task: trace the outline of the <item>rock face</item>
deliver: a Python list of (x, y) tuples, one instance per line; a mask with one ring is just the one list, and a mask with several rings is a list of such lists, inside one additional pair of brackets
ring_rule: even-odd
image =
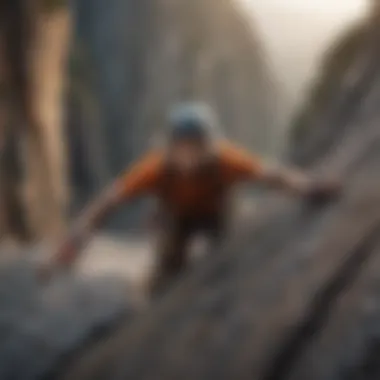
[(380, 205), (380, 55), (378, 35), (368, 33), (367, 39), (336, 86), (335, 96), (314, 117), (296, 155), (312, 173), (339, 174), (344, 179), (345, 189), (340, 199), (324, 206), (307, 204), (299, 200), (267, 196), (262, 203), (262, 212), (258, 213), (256, 222), (242, 229), (236, 239), (216, 257), (209, 258), (173, 288), (165, 298), (154, 305), (148, 313), (117, 331), (83, 357), (62, 377), (67, 380), (158, 379), (215, 379), (316, 380), (379, 379), (379, 331)]
[[(330, 103), (334, 104), (341, 93), (341, 84), (344, 77), (350, 82), (349, 70), (351, 70), (355, 60), (360, 52), (366, 44), (370, 35), (374, 33), (371, 22), (363, 21), (350, 26), (334, 43), (327, 51), (320, 73), (312, 87), (308, 99), (301, 107), (293, 122), (293, 128), (290, 132), (290, 140), (292, 144), (290, 151), (293, 161), (302, 164), (305, 160), (304, 154), (301, 158), (302, 145), (304, 146), (304, 139), (310, 138), (310, 130), (313, 130), (316, 123), (320, 122), (319, 115), (326, 115), (323, 111), (330, 107)], [(306, 144), (302, 152), (307, 152), (310, 146)]]
[[(34, 265), (29, 259), (12, 260), (4, 264), (4, 257), (6, 253), (2, 249), (1, 254), (0, 285), (0, 305), (1, 309), (0, 322), (0, 378), (6, 380), (26, 380), (49, 379), (58, 373), (72, 358), (76, 351), (92, 341), (122, 319), (133, 315), (134, 308), (126, 293), (126, 285), (123, 281), (107, 277), (80, 279), (71, 276), (58, 279), (45, 288), (41, 288), (36, 282), (35, 278)], [(32, 255), (32, 251), (22, 253)]]
[(1, 186), (0, 193), (1, 211), (1, 238), (12, 238), (27, 241), (60, 235), (64, 228), (65, 211), (67, 204), (67, 191), (65, 169), (65, 157), (62, 126), (62, 107), (61, 96), (63, 92), (66, 55), (70, 38), (70, 13), (64, 2), (60, 5), (49, 0), (49, 5), (37, 0), (4, 0), (0, 6), (0, 52), (1, 114), (0, 127), (1, 139), (0, 166)]
[[(273, 153), (272, 140), (277, 127), (277, 95), (273, 76), (267, 71), (264, 51), (255, 37), (255, 32), (235, 7), (232, 1), (226, 0), (149, 0), (133, 1), (111, 0), (106, 3), (100, 0), (85, 0), (77, 3), (78, 37), (84, 46), (88, 47), (95, 79), (95, 91), (100, 104), (101, 132), (105, 146), (103, 160), (107, 165), (109, 177), (113, 177), (123, 169), (151, 143), (152, 136), (159, 134), (163, 127), (165, 112), (170, 105), (182, 100), (203, 100), (211, 104), (219, 114), (225, 132), (248, 147), (267, 153)], [(92, 165), (100, 160), (88, 158), (86, 165)]]

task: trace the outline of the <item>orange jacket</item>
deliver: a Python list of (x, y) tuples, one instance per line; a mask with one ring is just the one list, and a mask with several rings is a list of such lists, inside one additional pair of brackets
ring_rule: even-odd
[[(167, 205), (173, 213), (180, 215), (194, 215), (215, 212), (220, 206), (220, 197), (233, 185), (239, 182), (253, 180), (257, 179), (262, 173), (262, 166), (258, 158), (229, 143), (220, 143), (218, 147), (217, 154), (220, 170), (219, 174), (222, 190), (219, 194), (215, 194), (215, 188), (210, 185), (210, 181), (204, 176), (184, 176), (178, 175), (171, 181), (170, 186), (169, 199), (165, 199)], [(149, 153), (134, 165), (118, 180), (118, 184), (121, 188), (123, 195), (126, 200), (137, 196), (150, 194), (161, 197), (160, 186), (166, 168), (164, 152), (157, 151)]]

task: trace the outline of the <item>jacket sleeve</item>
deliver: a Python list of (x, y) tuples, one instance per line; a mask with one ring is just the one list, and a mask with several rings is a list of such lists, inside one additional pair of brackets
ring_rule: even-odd
[(119, 178), (116, 185), (118, 188), (123, 199), (126, 200), (153, 192), (154, 192), (157, 187), (162, 170), (162, 158), (160, 154), (156, 153), (152, 153), (144, 157), (138, 161)]
[(224, 169), (224, 175), (227, 182), (245, 181), (254, 180), (258, 180), (262, 178), (264, 174), (264, 166), (261, 161), (259, 157), (246, 151), (242, 148), (229, 144), (222, 147), (221, 153), (222, 161)]

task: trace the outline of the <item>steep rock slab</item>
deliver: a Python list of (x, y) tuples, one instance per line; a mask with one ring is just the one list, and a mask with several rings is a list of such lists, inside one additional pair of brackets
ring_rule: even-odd
[[(380, 55), (376, 36), (375, 41), (369, 39), (339, 83), (335, 97), (321, 113), (307, 140), (311, 154), (303, 153), (309, 169), (321, 173), (338, 173), (344, 178), (345, 190), (341, 198), (324, 207), (305, 204), (301, 201), (276, 198), (263, 200), (263, 210), (255, 227), (243, 227), (240, 236), (217, 257), (212, 257), (186, 278), (144, 316), (116, 332), (107, 340), (78, 360), (77, 364), (67, 372), (65, 379), (205, 379), (259, 379), (272, 380), (312, 378), (318, 380), (327, 379), (375, 378), (378, 368), (373, 359), (378, 351), (376, 340), (378, 329), (376, 318), (379, 302), (376, 291), (378, 284), (375, 274), (378, 264), (380, 225), (380, 182), (378, 174), (380, 167)], [(365, 322), (370, 314), (372, 323)], [(368, 341), (367, 351), (361, 350)]]

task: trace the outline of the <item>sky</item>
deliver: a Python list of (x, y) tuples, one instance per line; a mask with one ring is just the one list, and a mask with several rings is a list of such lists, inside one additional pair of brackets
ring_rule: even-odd
[(239, 0), (246, 8), (255, 21), (255, 26), (265, 44), (271, 64), (283, 86), (290, 105), (295, 104), (302, 96), (307, 85), (312, 79), (316, 72), (321, 60), (322, 54), (336, 36), (344, 30), (351, 23), (365, 15), (367, 0)]

